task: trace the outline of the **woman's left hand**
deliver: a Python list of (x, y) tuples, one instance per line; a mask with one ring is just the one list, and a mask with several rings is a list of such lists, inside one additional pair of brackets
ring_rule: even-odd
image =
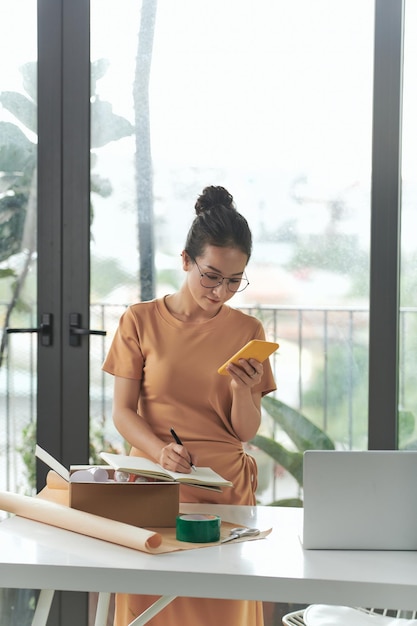
[(251, 388), (257, 385), (261, 380), (263, 373), (263, 364), (254, 359), (240, 359), (238, 365), (231, 363), (227, 366), (227, 370), (232, 378), (232, 384), (234, 383), (239, 387)]
[(262, 378), (263, 372), (263, 367), (261, 363), (254, 359), (245, 360), (241, 359), (238, 365), (231, 364), (227, 367), (232, 379), (230, 383), (232, 394), (231, 421), (233, 427), (236, 434), (241, 441), (250, 441), (255, 435), (259, 427), (261, 419), (261, 401), (262, 393), (259, 384)]

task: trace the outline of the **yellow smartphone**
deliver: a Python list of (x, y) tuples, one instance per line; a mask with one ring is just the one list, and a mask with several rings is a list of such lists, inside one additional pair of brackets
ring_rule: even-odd
[(232, 362), (238, 365), (239, 359), (248, 359), (253, 358), (260, 362), (262, 362), (267, 359), (270, 355), (278, 349), (279, 345), (278, 343), (255, 339), (250, 341), (229, 359), (218, 369), (218, 373), (222, 375), (227, 375), (229, 374), (226, 368), (228, 364)]

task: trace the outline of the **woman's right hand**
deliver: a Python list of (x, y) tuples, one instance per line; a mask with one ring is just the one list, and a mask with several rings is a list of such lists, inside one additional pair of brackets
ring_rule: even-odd
[(140, 381), (116, 376), (114, 385), (113, 418), (115, 426), (126, 441), (132, 446), (144, 452), (151, 458), (156, 460), (162, 467), (168, 470), (184, 473), (190, 473), (192, 468), (190, 464), (196, 462), (184, 446), (172, 441), (164, 446), (160, 438), (155, 435), (146, 421), (138, 415), (137, 410), (140, 393)]
[(183, 446), (173, 442), (171, 442), (161, 449), (158, 463), (165, 469), (172, 471), (184, 473), (191, 473), (191, 465), (194, 461), (187, 449)]

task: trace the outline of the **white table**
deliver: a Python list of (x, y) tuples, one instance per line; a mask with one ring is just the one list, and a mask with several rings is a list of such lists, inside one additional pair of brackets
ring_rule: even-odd
[[(302, 509), (208, 505), (184, 505), (180, 508), (186, 512), (216, 513), (225, 521), (259, 527), (262, 531), (272, 526), (273, 532), (265, 539), (157, 555), (147, 554), (18, 517), (11, 518), (0, 523), (0, 586), (32, 589), (157, 594), (171, 598), (177, 596), (248, 599), (278, 602), (343, 604), (410, 609), (417, 609), (417, 552), (373, 551), (343, 551), (303, 550), (300, 539), (302, 527)], [(34, 624), (42, 624), (41, 617)]]

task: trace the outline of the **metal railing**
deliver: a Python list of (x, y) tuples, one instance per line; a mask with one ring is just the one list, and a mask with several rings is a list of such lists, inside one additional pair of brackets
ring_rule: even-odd
[[(270, 358), (278, 388), (276, 394), (280, 400), (299, 410), (312, 419), (343, 447), (367, 448), (368, 341), (369, 311), (364, 307), (252, 306), (238, 307), (262, 321), (268, 339), (278, 341), (280, 349)], [(9, 341), (0, 372), (0, 489), (18, 490), (22, 488), (24, 466), (22, 459), (25, 431), (36, 419), (36, 372), (37, 338), (32, 335), (14, 335)], [(107, 329), (107, 337), (94, 336), (90, 338), (90, 434), (105, 432), (108, 441), (118, 437), (112, 424), (111, 415), (113, 383), (111, 377), (101, 371), (101, 366), (125, 305), (98, 304), (91, 305), (91, 326)], [(401, 373), (400, 402), (406, 406), (409, 389), (407, 374), (411, 367), (410, 336), (414, 346), (417, 342), (416, 309), (406, 308), (401, 310), (401, 336), (404, 343), (400, 353), (400, 369)], [(26, 322), (32, 326), (35, 316), (34, 312), (28, 312)]]

